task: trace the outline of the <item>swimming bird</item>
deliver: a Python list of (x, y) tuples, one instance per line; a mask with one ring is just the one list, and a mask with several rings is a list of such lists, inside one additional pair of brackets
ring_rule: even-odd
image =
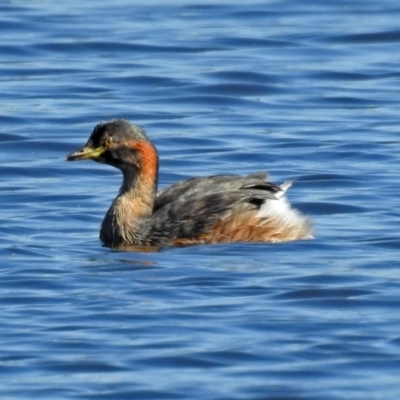
[(290, 206), (285, 197), (286, 190), (291, 186), (291, 182), (278, 185), (267, 181), (267, 172), (257, 172), (246, 176), (230, 175), (218, 175), (188, 179), (174, 184), (157, 193), (159, 160), (157, 150), (147, 136), (142, 128), (125, 120), (114, 119), (108, 122), (103, 122), (96, 125), (85, 146), (65, 157), (69, 161), (84, 160), (89, 159), (118, 168), (123, 174), (122, 184), (118, 194), (108, 210), (101, 225), (100, 238), (104, 245), (111, 247), (127, 246), (167, 246), (209, 243), (246, 242), (278, 242), (312, 238), (312, 226), (308, 218)]

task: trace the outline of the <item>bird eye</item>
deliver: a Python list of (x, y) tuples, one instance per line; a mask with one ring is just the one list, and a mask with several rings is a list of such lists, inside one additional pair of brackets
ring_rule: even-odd
[(107, 148), (112, 146), (113, 144), (113, 138), (108, 136), (108, 137), (105, 138), (104, 142), (104, 146), (107, 147)]

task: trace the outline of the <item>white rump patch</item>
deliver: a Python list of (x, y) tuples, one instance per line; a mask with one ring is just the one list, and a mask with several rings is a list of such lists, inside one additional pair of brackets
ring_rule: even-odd
[(276, 200), (272, 199), (267, 199), (263, 204), (257, 214), (257, 217), (270, 218), (276, 219), (282, 221), (285, 225), (294, 226), (305, 222), (305, 218), (296, 210), (292, 209), (285, 196), (286, 191), (291, 187), (293, 183), (291, 180), (280, 185), (281, 191), (275, 194)]

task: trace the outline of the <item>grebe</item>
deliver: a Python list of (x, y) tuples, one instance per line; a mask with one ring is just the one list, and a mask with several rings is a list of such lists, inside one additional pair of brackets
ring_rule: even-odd
[(247, 242), (278, 242), (312, 238), (312, 226), (309, 220), (298, 211), (290, 207), (284, 196), (291, 183), (287, 182), (281, 185), (277, 185), (266, 180), (268, 175), (264, 172), (258, 172), (243, 177), (235, 175), (218, 175), (188, 179), (177, 183), (157, 193), (158, 173), (158, 157), (157, 150), (140, 127), (123, 120), (116, 119), (105, 123), (99, 123), (94, 129), (85, 146), (67, 156), (65, 160), (72, 161), (89, 159), (116, 167), (121, 170), (123, 177), (122, 185), (118, 194), (106, 214), (100, 229), (100, 238), (104, 244), (111, 247), (127, 246), (166, 246), (208, 243)]

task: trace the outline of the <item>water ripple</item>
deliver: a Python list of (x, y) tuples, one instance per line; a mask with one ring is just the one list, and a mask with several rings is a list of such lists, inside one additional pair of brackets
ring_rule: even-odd
[[(115, 399), (337, 399), (399, 398), (399, 353), (398, 196), (398, 108), (399, 54), (398, 5), (392, 0), (377, 2), (263, 2), (196, 4), (183, 0), (168, 3), (152, 0), (141, 6), (125, 0), (72, 3), (7, 1), (0, 5), (1, 55), (1, 172), (0, 291), (2, 304), (0, 369), (4, 377), (0, 385), (0, 398)], [(118, 171), (93, 163), (64, 163), (64, 156), (85, 143), (95, 123), (112, 118), (126, 118), (143, 126), (160, 151), (160, 187), (194, 176), (224, 173), (246, 174), (266, 170), (274, 182), (295, 181), (287, 197), (314, 221), (316, 240), (281, 244), (231, 244), (162, 249), (152, 252), (118, 252), (102, 247), (98, 239), (99, 225), (122, 180)]]

